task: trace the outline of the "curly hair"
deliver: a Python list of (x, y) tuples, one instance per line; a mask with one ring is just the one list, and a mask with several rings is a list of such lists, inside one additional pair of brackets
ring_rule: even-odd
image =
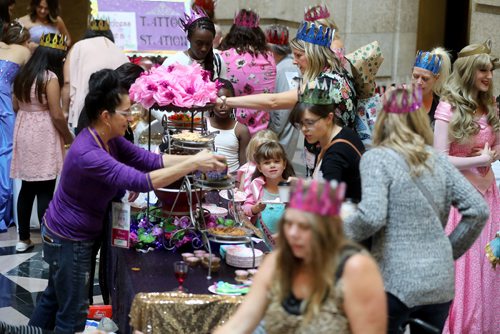
[[(486, 69), (488, 65), (493, 66), (493, 57), (486, 53), (482, 53), (458, 58), (454, 63), (452, 73), (445, 83), (442, 91), (441, 98), (451, 104), (454, 111), (452, 118), (449, 124), (449, 135), (451, 139), (463, 143), (468, 142), (470, 138), (478, 133), (480, 129), (478, 124), (474, 119), (474, 115), (479, 106), (486, 109), (487, 122), (496, 132), (500, 131), (500, 120), (495, 109), (495, 105), (493, 97), (493, 85), (491, 83), (487, 92), (476, 92), (475, 85), (476, 71)], [(480, 46), (476, 44), (472, 44), (462, 49), (461, 52), (467, 52), (475, 49)]]

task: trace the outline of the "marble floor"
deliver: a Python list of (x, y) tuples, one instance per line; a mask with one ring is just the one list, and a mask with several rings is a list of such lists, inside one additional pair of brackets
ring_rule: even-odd
[[(35, 247), (24, 253), (16, 253), (15, 246), (18, 240), (16, 227), (15, 226), (8, 229), (7, 233), (0, 233), (0, 319), (10, 324), (21, 325), (26, 325), (32, 313), (37, 300), (47, 285), (48, 271), (48, 265), (43, 261), (42, 252), (42, 242), (40, 236), (40, 231), (35, 229), (31, 229), (31, 240), (35, 243)], [(102, 304), (102, 297), (101, 297), (97, 279), (94, 279), (94, 304)]]

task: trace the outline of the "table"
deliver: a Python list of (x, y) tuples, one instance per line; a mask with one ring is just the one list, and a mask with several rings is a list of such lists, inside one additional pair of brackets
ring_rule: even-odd
[[(200, 265), (191, 269), (184, 283), (191, 296), (180, 296), (164, 293), (174, 290), (178, 285), (174, 275), (173, 263), (182, 259), (179, 252), (160, 250), (144, 254), (136, 251), (112, 247), (110, 261), (111, 296), (113, 308), (113, 319), (119, 327), (121, 333), (131, 333), (129, 322), (129, 313), (131, 317), (130, 322), (135, 329), (145, 330), (148, 325), (152, 326), (150, 333), (183, 333), (164, 329), (172, 324), (164, 322), (166, 316), (173, 317), (177, 314), (184, 320), (193, 317), (207, 320), (203, 326), (212, 328), (220, 321), (226, 319), (241, 301), (242, 297), (224, 297), (211, 295), (207, 287), (220, 280), (236, 284), (234, 272), (237, 268), (230, 267), (222, 261), (219, 271), (212, 274), (212, 280), (207, 280), (207, 269)], [(176, 313), (184, 309), (180, 307), (172, 307), (172, 300), (184, 305), (189, 305), (200, 312), (187, 314)], [(177, 324), (171, 326), (186, 325), (184, 321), (176, 317)], [(264, 250), (265, 245), (261, 243), (255, 247)], [(197, 327), (196, 333), (206, 333)], [(162, 318), (161, 322), (159, 317), (160, 313)]]

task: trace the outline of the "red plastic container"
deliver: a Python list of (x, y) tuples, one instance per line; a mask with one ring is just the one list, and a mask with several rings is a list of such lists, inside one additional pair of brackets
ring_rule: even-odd
[(89, 305), (89, 310), (87, 318), (90, 319), (95, 320), (99, 320), (105, 317), (110, 318), (112, 318), (112, 306), (110, 305), (91, 305), (90, 307)]

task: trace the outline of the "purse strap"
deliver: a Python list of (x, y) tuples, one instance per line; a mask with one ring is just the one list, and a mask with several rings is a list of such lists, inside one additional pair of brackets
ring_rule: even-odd
[[(433, 209), (439, 220), (441, 221), (439, 209), (433, 199), (431, 193), (420, 180), (413, 177), (410, 177), (414, 183), (424, 196)], [(385, 148), (385, 151), (391, 155), (405, 171), (409, 172), (410, 171), (409, 167), (407, 163), (397, 152), (390, 148)]]
[(362, 154), (361, 153), (356, 147), (356, 146), (351, 143), (350, 141), (343, 139), (336, 139), (332, 141), (323, 149), (322, 149), (318, 157), (317, 161), (321, 161), (324, 155), (328, 149), (332, 146), (337, 143), (343, 143), (347, 144), (353, 148), (361, 159)]

